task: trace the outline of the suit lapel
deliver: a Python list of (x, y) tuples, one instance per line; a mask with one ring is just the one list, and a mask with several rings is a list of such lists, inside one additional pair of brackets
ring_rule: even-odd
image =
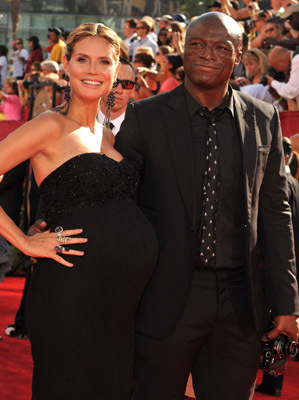
[[(246, 192), (246, 198), (250, 203), (252, 192), (256, 168), (257, 156), (257, 141), (258, 143), (255, 111), (253, 107), (249, 107), (241, 98), (238, 93), (234, 92), (234, 111), (236, 118), (236, 125), (240, 135), (241, 149), (243, 169), (243, 175)], [(250, 204), (249, 202), (248, 207), (250, 213)]]
[(186, 101), (183, 90), (183, 84), (173, 91), (173, 92), (168, 105), (161, 109), (166, 129), (167, 140), (179, 189), (189, 217), (192, 224), (194, 224), (195, 210), (195, 197), (193, 156), (192, 149), (190, 126)]

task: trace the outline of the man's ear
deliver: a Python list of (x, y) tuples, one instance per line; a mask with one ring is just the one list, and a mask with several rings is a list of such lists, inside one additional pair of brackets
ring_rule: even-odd
[(241, 62), (242, 56), (242, 45), (239, 45), (236, 51), (235, 64), (236, 65), (237, 65)]

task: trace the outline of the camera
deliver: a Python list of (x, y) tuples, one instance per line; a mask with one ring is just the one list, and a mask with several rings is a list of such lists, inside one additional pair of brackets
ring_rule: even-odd
[(249, 34), (251, 29), (254, 29), (255, 27), (255, 21), (251, 19), (247, 20), (245, 20), (244, 23), (244, 29), (247, 34)]
[(267, 73), (262, 76), (259, 82), (265, 86), (269, 83), (268, 82), (266, 75), (268, 75), (272, 77), (276, 80), (282, 82), (285, 80), (285, 76), (284, 72), (280, 71), (276, 71), (273, 67), (270, 67), (267, 71)]
[(266, 371), (270, 374), (275, 376), (279, 375), (284, 374), (287, 366), (287, 359), (289, 356), (294, 357), (298, 354), (299, 346), (295, 341), (291, 341), (285, 334), (281, 334), (276, 338), (266, 342), (262, 342), (262, 353), (261, 368)]
[(31, 84), (35, 83), (35, 81), (24, 80), (23, 83), (23, 85), (24, 89), (28, 89)]

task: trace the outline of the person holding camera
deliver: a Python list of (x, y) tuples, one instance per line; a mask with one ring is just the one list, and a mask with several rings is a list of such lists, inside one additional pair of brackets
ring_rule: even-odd
[(288, 103), (288, 110), (298, 110), (299, 108), (299, 53), (292, 57), (292, 53), (287, 48), (276, 46), (271, 51), (269, 54), (269, 61), (273, 69), (280, 72), (284, 74), (284, 81), (279, 81), (275, 79), (271, 76), (267, 74), (267, 82), (269, 86), (276, 90), (279, 95), (283, 98), (287, 99)]

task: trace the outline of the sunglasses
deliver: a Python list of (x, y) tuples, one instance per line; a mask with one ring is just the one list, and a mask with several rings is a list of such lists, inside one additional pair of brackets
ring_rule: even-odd
[(273, 29), (275, 28), (270, 27), (272, 28), (267, 28), (269, 29), (265, 30), (265, 33), (269, 33), (275, 30)]
[(117, 88), (118, 84), (122, 84), (121, 85), (124, 90), (130, 90), (134, 88), (135, 82), (130, 80), (124, 80), (116, 79), (117, 86), (116, 84), (115, 88), (116, 86)]

